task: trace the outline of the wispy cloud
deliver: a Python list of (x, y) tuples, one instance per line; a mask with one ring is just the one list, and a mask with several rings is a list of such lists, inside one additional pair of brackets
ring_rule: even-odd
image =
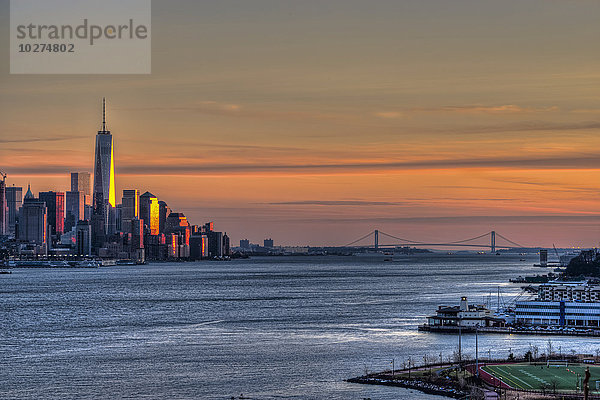
[(376, 201), (347, 200), (325, 201), (321, 200), (309, 200), (305, 201), (299, 201), (279, 202), (265, 203), (271, 205), (307, 205), (330, 206), (374, 206), (372, 205), (380, 206), (378, 205), (391, 206), (413, 204), (408, 202), (398, 202)]
[(379, 112), (375, 112), (373, 115), (380, 118), (389, 119), (396, 119), (404, 117), (404, 113), (397, 111), (381, 111)]
[(86, 139), (90, 138), (87, 136), (56, 136), (54, 137), (46, 137), (24, 138), (8, 138), (4, 139), (4, 138), (0, 139), (0, 143), (25, 143), (48, 142), (52, 142), (73, 140)]
[(540, 108), (530, 107), (524, 107), (512, 104), (506, 104), (504, 105), (474, 105), (452, 106), (445, 106), (429, 108), (413, 108), (409, 111), (416, 112), (439, 112), (448, 113), (471, 114), (504, 114), (527, 113), (554, 112), (559, 110), (559, 107), (553, 106)]

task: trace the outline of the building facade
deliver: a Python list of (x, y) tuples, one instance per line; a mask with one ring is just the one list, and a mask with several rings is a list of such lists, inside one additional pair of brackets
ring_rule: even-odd
[(45, 202), (35, 198), (29, 187), (20, 210), (18, 230), (18, 241), (37, 245), (42, 248), (44, 253), (48, 250), (48, 225), (47, 210)]
[(6, 188), (7, 217), (7, 230), (8, 234), (16, 234), (16, 225), (18, 217), (19, 210), (22, 205), (22, 187), (18, 187), (12, 186)]
[(515, 320), (517, 324), (543, 326), (600, 327), (600, 285), (586, 282), (552, 282), (540, 286), (538, 290), (538, 296), (536, 300), (516, 302), (515, 311)]
[(459, 306), (440, 306), (436, 311), (436, 315), (429, 316), (427, 320), (427, 325), (431, 327), (460, 327), (473, 328), (477, 326), (481, 327), (498, 326), (504, 325), (504, 321), (493, 316), (493, 312), (489, 309), (482, 305), (474, 305), (468, 304), (467, 297), (462, 297)]
[(160, 224), (159, 205), (158, 198), (149, 192), (145, 192), (144, 194), (140, 196), (139, 204), (140, 210), (140, 217), (144, 222), (144, 224), (148, 232), (152, 235), (158, 235), (160, 232)]
[(101, 248), (106, 241), (108, 236), (116, 232), (116, 214), (114, 210), (116, 203), (114, 159), (114, 153), (113, 138), (110, 132), (106, 128), (106, 118), (105, 101), (103, 98), (103, 117), (102, 130), (97, 132), (95, 147), (94, 180), (93, 185), (93, 196), (92, 233), (93, 237), (92, 242), (94, 249)]
[(139, 219), (139, 190), (135, 189), (130, 189), (128, 190), (123, 190), (123, 194), (121, 208), (121, 230), (126, 233), (132, 233), (132, 220)]
[(85, 206), (84, 193), (77, 191), (66, 191), (65, 224), (65, 231), (69, 231), (76, 226), (77, 222), (85, 219)]
[(48, 192), (39, 192), (39, 200), (45, 202), (47, 208), (48, 218), (48, 223), (51, 229), (50, 234), (54, 236), (60, 236), (65, 232), (64, 228), (65, 212), (65, 192), (58, 192), (48, 191)]

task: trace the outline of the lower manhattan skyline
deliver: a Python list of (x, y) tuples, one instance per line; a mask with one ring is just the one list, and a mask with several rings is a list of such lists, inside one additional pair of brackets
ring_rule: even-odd
[[(510, 6), (484, 2), (380, 2), (374, 9), (361, 2), (310, 2), (304, 6), (266, 1), (251, 5), (238, 2), (223, 4), (181, 1), (152, 4), (156, 18), (152, 75), (10, 76), (3, 64), (0, 117), (4, 123), (0, 161), (9, 186), (32, 187), (33, 192), (69, 190), (69, 172), (92, 171), (99, 99), (108, 98), (110, 129), (113, 133), (117, 202), (125, 188), (149, 191), (196, 222), (213, 221), (236, 242), (246, 237), (256, 244), (269, 237), (284, 245), (342, 245), (374, 229), (425, 242), (471, 237), (495, 229), (519, 243), (532, 246), (597, 246), (600, 221), (598, 131), (600, 127), (599, 69), (600, 57), (595, 49), (597, 2), (582, 1), (572, 8), (569, 2), (510, 2)], [(8, 10), (8, 1), (0, 1), (2, 11)], [(8, 23), (8, 13), (1, 13), (2, 21)]]

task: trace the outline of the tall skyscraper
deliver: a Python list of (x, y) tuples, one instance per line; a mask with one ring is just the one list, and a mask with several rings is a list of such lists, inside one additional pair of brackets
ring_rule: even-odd
[(145, 192), (144, 194), (140, 196), (140, 219), (143, 220), (148, 232), (152, 235), (159, 235), (159, 224), (160, 220), (159, 211), (159, 205), (158, 200), (156, 196), (149, 192)]
[(48, 230), (47, 211), (45, 202), (35, 198), (32, 193), (29, 186), (20, 211), (18, 233), (18, 240), (24, 242), (33, 243), (39, 245), (44, 253), (47, 251), (47, 234)]
[(16, 223), (18, 218), (19, 209), (21, 208), (22, 204), (22, 187), (17, 187), (13, 186), (6, 188), (6, 200), (8, 208), (7, 216), (8, 234), (15, 234)]
[(139, 190), (135, 189), (130, 189), (128, 190), (123, 190), (123, 193), (121, 209), (121, 228), (123, 232), (128, 233), (133, 233), (131, 224), (133, 219), (139, 219)]
[(115, 232), (116, 226), (115, 219), (116, 215), (114, 208), (116, 204), (113, 139), (111, 133), (106, 128), (106, 114), (105, 99), (103, 99), (103, 115), (102, 130), (98, 131), (96, 138), (93, 192), (93, 205), (94, 209), (92, 217), (93, 247), (96, 249), (102, 247), (106, 240), (107, 236)]
[(62, 235), (64, 232), (65, 206), (65, 192), (56, 192), (50, 191), (48, 192), (39, 192), (39, 200), (45, 202), (48, 215), (48, 224), (51, 226), (51, 235)]
[(0, 235), (6, 235), (8, 230), (7, 227), (7, 218), (8, 210), (6, 198), (6, 184), (5, 180), (7, 175), (2, 175), (0, 182)]

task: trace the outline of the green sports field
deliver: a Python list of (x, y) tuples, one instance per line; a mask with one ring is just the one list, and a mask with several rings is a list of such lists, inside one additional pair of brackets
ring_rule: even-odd
[[(544, 388), (551, 391), (555, 387), (557, 391), (575, 391), (578, 385), (578, 378), (581, 383), (585, 375), (585, 370), (588, 365), (582, 364), (569, 364), (568, 367), (562, 364), (551, 362), (548, 368), (546, 364), (530, 365), (528, 363), (516, 364), (490, 365), (482, 367), (481, 369), (510, 386), (517, 389), (540, 390)], [(591, 391), (596, 392), (596, 380), (600, 381), (600, 366), (596, 366), (590, 365), (590, 379), (589, 384)]]

